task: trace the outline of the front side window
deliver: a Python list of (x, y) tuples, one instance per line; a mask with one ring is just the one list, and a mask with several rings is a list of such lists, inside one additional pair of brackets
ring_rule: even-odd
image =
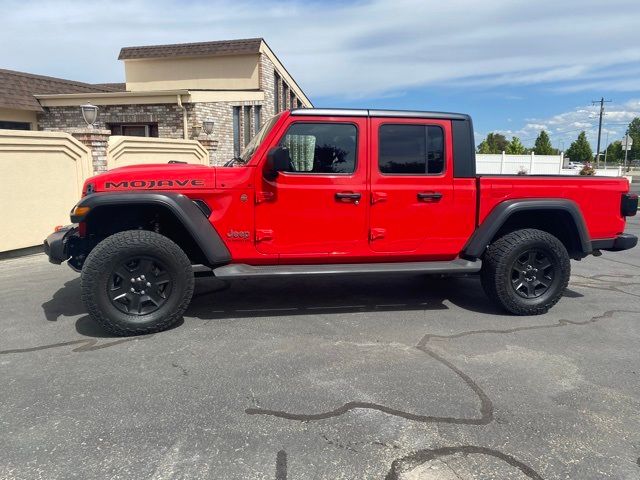
[(438, 174), (444, 172), (444, 133), (441, 127), (428, 125), (390, 124), (380, 126), (379, 133), (379, 145), (378, 160), (380, 172), (384, 174)]
[(291, 125), (279, 145), (288, 149), (291, 160), (290, 172), (308, 173), (341, 174), (354, 173), (356, 164), (357, 127), (352, 124), (320, 123), (296, 123)]

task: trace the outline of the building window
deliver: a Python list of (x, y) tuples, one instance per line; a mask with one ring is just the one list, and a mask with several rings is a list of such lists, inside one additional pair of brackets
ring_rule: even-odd
[(405, 124), (399, 125), (386, 124), (379, 128), (379, 147), (378, 160), (380, 172), (384, 174), (438, 174), (444, 171), (444, 136), (442, 128), (438, 126), (416, 125)]
[(254, 131), (257, 135), (257, 133), (260, 129), (261, 125), (261, 106), (256, 104), (253, 108), (254, 117), (253, 121), (254, 127)]
[(286, 110), (288, 108), (287, 106), (287, 102), (289, 94), (289, 88), (287, 84), (283, 82), (282, 103), (282, 110)]
[(251, 139), (251, 106), (245, 106), (244, 109), (243, 121), (244, 139), (244, 147), (248, 144)]
[(332, 174), (349, 174), (355, 172), (357, 141), (357, 128), (354, 124), (322, 123), (294, 123), (289, 128), (279, 144), (287, 148), (291, 159), (289, 171), (301, 173)]
[(3, 121), (0, 121), (0, 129), (21, 130), (31, 130), (31, 124), (26, 122)]
[(135, 124), (129, 123), (107, 123), (107, 129), (111, 130), (112, 135), (132, 136), (145, 137), (158, 137), (158, 123), (153, 123)]
[(237, 106), (233, 106), (233, 135), (234, 157), (240, 157), (240, 112), (241, 107)]
[(274, 71), (274, 110), (276, 114), (280, 112), (280, 85), (281, 81), (280, 76), (276, 73)]

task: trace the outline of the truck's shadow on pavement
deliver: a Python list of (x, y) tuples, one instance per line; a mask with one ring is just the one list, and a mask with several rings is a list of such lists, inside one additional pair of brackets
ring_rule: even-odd
[(80, 278), (78, 277), (66, 282), (63, 287), (56, 291), (51, 299), (41, 305), (47, 321), (56, 321), (61, 317), (67, 317), (79, 315), (86, 313), (86, 309), (83, 304), (80, 297)]
[[(318, 278), (272, 278), (237, 280), (228, 284), (214, 278), (203, 278), (198, 281), (194, 296), (186, 315), (203, 319), (212, 319), (285, 315), (301, 315), (360, 312), (425, 310), (445, 310), (449, 308), (444, 301), (471, 312), (485, 314), (506, 314), (486, 298), (477, 277), (454, 277), (444, 278), (420, 275), (394, 275), (385, 277), (375, 276), (365, 276)], [(567, 297), (582, 296), (575, 292), (567, 291)]]
[[(449, 308), (444, 301), (473, 313), (505, 315), (503, 311), (492, 304), (484, 294), (477, 277), (456, 277), (444, 278), (420, 275), (393, 275), (382, 278), (378, 276), (364, 276), (321, 278), (258, 278), (226, 282), (213, 278), (200, 278), (196, 280), (196, 289), (190, 306), (184, 316), (206, 320), (285, 315), (303, 315), (390, 311), (431, 310), (445, 310)], [(80, 279), (76, 278), (65, 283), (42, 307), (47, 320), (56, 321), (61, 318), (81, 315), (87, 312), (80, 298)], [(86, 314), (76, 320), (76, 330), (80, 335), (97, 338), (106, 338), (112, 336), (93, 322)], [(583, 296), (575, 291), (567, 290), (565, 297), (574, 298)]]

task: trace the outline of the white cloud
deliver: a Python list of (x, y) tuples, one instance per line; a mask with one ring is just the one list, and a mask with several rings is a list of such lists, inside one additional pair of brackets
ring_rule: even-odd
[(338, 96), (353, 98), (375, 95), (397, 95), (410, 88), (450, 85), (487, 86), (541, 84), (572, 91), (600, 88), (624, 91), (640, 91), (637, 74), (626, 73), (625, 68), (640, 63), (640, 43), (636, 42), (640, 3), (636, 0), (515, 2), (508, 0), (452, 0), (445, 2), (418, 0), (370, 0), (353, 3), (288, 1), (279, 3), (256, 0), (180, 1), (174, 0), (136, 0), (127, 2), (39, 1), (10, 0), (2, 2), (3, 28), (0, 32), (0, 57), (4, 67), (95, 82), (123, 80), (123, 68), (116, 59), (121, 46), (263, 36), (311, 97)]
[[(531, 146), (541, 130), (546, 130), (549, 134), (553, 145), (557, 148), (568, 148), (571, 142), (576, 139), (580, 131), (584, 130), (590, 142), (595, 149), (597, 137), (599, 105), (588, 105), (542, 119), (529, 119), (523, 127), (517, 130), (498, 130), (507, 137), (518, 136), (526, 146)], [(624, 134), (628, 125), (633, 118), (640, 116), (640, 100), (633, 99), (621, 104), (606, 104), (602, 132), (601, 147), (602, 151), (607, 144), (620, 139)], [(476, 131), (476, 138), (484, 139), (486, 133), (480, 134)]]

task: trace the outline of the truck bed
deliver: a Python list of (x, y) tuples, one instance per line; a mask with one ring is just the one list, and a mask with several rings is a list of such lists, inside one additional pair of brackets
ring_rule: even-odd
[(611, 238), (623, 232), (625, 227), (625, 219), (620, 212), (621, 196), (629, 191), (629, 181), (622, 177), (565, 176), (557, 175), (526, 176), (482, 175), (476, 177), (477, 197), (477, 225), (481, 224), (496, 205), (503, 201), (524, 198), (532, 198), (551, 199), (558, 198), (571, 200), (579, 206), (585, 221), (590, 239), (602, 239)]

